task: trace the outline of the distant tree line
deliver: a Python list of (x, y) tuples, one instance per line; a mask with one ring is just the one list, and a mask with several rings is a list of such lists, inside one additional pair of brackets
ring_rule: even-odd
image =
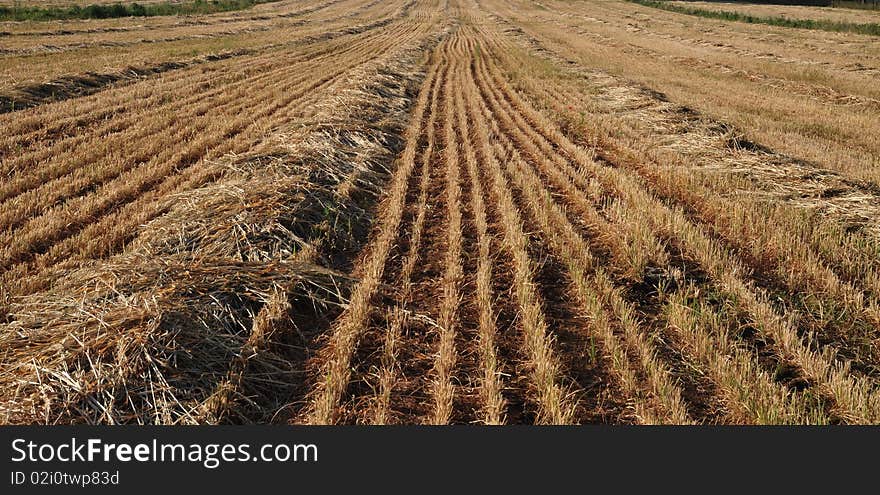
[(50, 20), (133, 17), (204, 14), (245, 9), (258, 4), (271, 2), (279, 0), (195, 0), (190, 2), (173, 2), (142, 4), (136, 3), (94, 4), (86, 6), (75, 5), (67, 7), (13, 6), (0, 6), (0, 20), (24, 21), (29, 20), (41, 21)]
[(880, 9), (880, 0), (683, 0), (686, 1), (706, 1), (729, 2), (737, 2), (755, 4), (784, 5), (819, 6), (830, 7), (863, 8)]

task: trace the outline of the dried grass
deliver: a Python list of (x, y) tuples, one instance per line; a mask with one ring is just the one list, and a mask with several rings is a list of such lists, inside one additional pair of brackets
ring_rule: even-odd
[[(10, 301), (0, 344), (5, 351), (0, 358), (0, 418), (7, 423), (191, 423), (225, 421), (266, 421), (291, 398), (294, 385), (303, 381), (302, 329), (295, 328), (296, 314), (310, 307), (326, 313), (329, 306), (343, 304), (350, 279), (328, 267), (300, 260), (297, 255), (319, 243), (326, 254), (359, 247), (370, 220), (369, 206), (387, 179), (387, 165), (398, 148), (417, 72), (412, 69), (420, 49), (398, 50), (399, 60), (389, 64), (380, 58), (354, 72), (324, 114), (334, 118), (279, 131), (269, 143), (253, 153), (221, 160), (222, 180), (188, 193), (166, 198), (170, 212), (144, 226), (126, 252), (63, 276), (50, 289)], [(335, 260), (318, 259), (329, 267)]]

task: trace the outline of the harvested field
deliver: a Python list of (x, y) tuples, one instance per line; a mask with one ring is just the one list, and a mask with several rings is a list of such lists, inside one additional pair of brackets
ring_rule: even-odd
[[(0, 419), (4, 423), (196, 424), (237, 423), (344, 424), (880, 424), (880, 140), (880, 93), (869, 83), (880, 55), (869, 36), (726, 23), (642, 7), (623, 0), (280, 1), (251, 11), (197, 17), (79, 23), (63, 34), (56, 23), (34, 23), (0, 38), (22, 43), (0, 47), (12, 65), (35, 68), (26, 79), (0, 78), (0, 279)], [(67, 40), (65, 48), (36, 55), (49, 38)], [(185, 58), (173, 50), (178, 42), (198, 47)], [(94, 52), (112, 62), (95, 66)]]

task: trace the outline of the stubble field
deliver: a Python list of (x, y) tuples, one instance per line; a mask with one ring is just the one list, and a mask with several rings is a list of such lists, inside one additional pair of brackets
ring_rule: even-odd
[(282, 0), (235, 12), (190, 16), (0, 23), (0, 421), (6, 423), (151, 423), (809, 424), (880, 422), (880, 92), (880, 45), (873, 36), (712, 20), (619, 1), (431, 0)]

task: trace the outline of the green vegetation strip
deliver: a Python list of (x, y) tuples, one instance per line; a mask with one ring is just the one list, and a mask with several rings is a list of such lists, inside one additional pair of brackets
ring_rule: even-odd
[(135, 3), (127, 4), (112, 4), (80, 6), (56, 7), (22, 6), (0, 7), (0, 21), (45, 21), (52, 20), (133, 17), (141, 17), (181, 15), (206, 14), (247, 9), (258, 4), (274, 2), (280, 0), (197, 0), (190, 2), (173, 2), (142, 4)]
[(633, 3), (678, 13), (728, 21), (735, 21), (756, 24), (762, 24), (793, 28), (811, 29), (836, 32), (849, 32), (868, 35), (880, 36), (880, 24), (874, 23), (861, 24), (826, 20), (794, 19), (783, 17), (765, 17), (755, 16), (738, 12), (718, 11), (672, 4), (665, 1), (651, 0), (627, 0)]

